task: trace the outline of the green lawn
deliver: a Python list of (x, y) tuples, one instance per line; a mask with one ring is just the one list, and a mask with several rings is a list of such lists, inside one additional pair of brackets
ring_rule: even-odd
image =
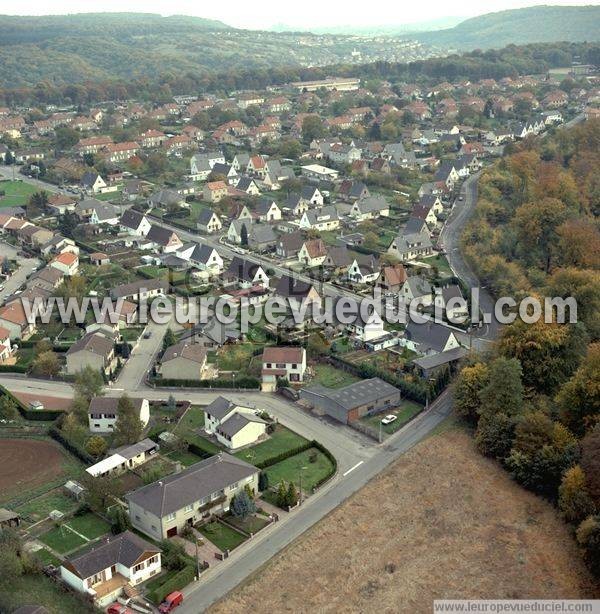
[(43, 548), (33, 553), (39, 558), (43, 565), (53, 565), (57, 567), (61, 564), (61, 560), (52, 554), (49, 550)]
[(422, 410), (423, 406), (411, 400), (403, 400), (399, 407), (371, 416), (361, 418), (361, 422), (366, 424), (379, 431), (381, 419), (386, 415), (393, 414), (398, 416), (398, 420), (386, 425), (381, 425), (383, 432), (387, 434), (391, 434), (397, 431), (408, 422)]
[(438, 253), (435, 257), (425, 258), (422, 261), (432, 266), (437, 268), (440, 276), (443, 277), (450, 277), (454, 275), (449, 265), (446, 257)]
[(61, 554), (66, 554), (75, 550), (83, 546), (88, 543), (87, 541), (63, 525), (52, 529), (39, 537), (40, 541), (48, 546), (52, 549)]
[(121, 330), (121, 334), (124, 340), (130, 343), (134, 344), (138, 339), (142, 333), (143, 329), (140, 327), (135, 327), (133, 328), (125, 328)]
[(225, 371), (237, 371), (235, 372), (247, 371), (249, 364), (253, 357), (255, 352), (262, 348), (262, 344), (248, 343), (243, 343), (223, 347), (217, 354), (216, 361), (219, 369)]
[(282, 480), (288, 482), (293, 481), (298, 488), (300, 484), (300, 473), (302, 473), (302, 489), (305, 493), (311, 490), (319, 481), (327, 476), (334, 470), (331, 462), (321, 451), (311, 447), (310, 449), (293, 456), (267, 468), (263, 471), (268, 475), (270, 485), (275, 486)]
[(226, 519), (228, 523), (246, 532), (255, 534), (269, 524), (268, 520), (265, 517), (254, 515), (249, 516), (245, 519), (238, 518), (230, 514)]
[(83, 515), (74, 517), (67, 521), (68, 526), (85, 536), (90, 540), (94, 540), (110, 531), (110, 524), (98, 516), (92, 513), (88, 513)]
[(360, 380), (350, 373), (327, 364), (318, 364), (314, 366), (315, 375), (313, 383), (318, 383), (329, 388), (340, 388)]
[(15, 509), (21, 516), (31, 520), (33, 523), (48, 517), (50, 511), (57, 510), (63, 513), (67, 513), (75, 509), (77, 503), (71, 498), (59, 491), (55, 490), (35, 499), (31, 500)]
[(180, 437), (191, 443), (196, 445), (209, 454), (213, 455), (223, 451), (216, 445), (196, 432), (204, 426), (204, 411), (198, 406), (191, 406), (181, 420), (176, 426), (173, 432)]
[(258, 463), (278, 455), (290, 449), (296, 448), (306, 443), (307, 439), (278, 424), (275, 430), (269, 439), (254, 446), (240, 451), (234, 454), (237, 458), (246, 461), (252, 464)]
[(199, 531), (216, 546), (222, 550), (233, 550), (245, 541), (246, 537), (229, 527), (215, 521), (203, 525), (199, 529)]
[(202, 459), (201, 457), (191, 452), (185, 451), (173, 451), (168, 454), (168, 458), (174, 461), (180, 462), (185, 467), (192, 465), (201, 461)]
[(4, 196), (0, 196), (0, 207), (23, 206), (27, 204), (30, 196), (38, 190), (35, 187), (27, 183), (20, 181), (0, 181), (0, 192), (5, 192)]
[(10, 585), (10, 590), (4, 591), (2, 605), (10, 612), (25, 604), (36, 604), (46, 607), (52, 614), (76, 612), (80, 614), (92, 614), (97, 611), (90, 603), (78, 598), (75, 593), (61, 590), (60, 586), (42, 574), (26, 575), (11, 578)]

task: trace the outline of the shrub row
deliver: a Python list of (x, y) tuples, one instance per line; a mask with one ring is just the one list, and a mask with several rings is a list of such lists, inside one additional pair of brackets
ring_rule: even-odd
[(60, 430), (56, 426), (52, 426), (49, 430), (49, 435), (75, 456), (81, 460), (84, 464), (90, 465), (96, 463), (92, 456), (76, 444), (67, 439)]
[(196, 570), (194, 565), (188, 565), (179, 572), (167, 580), (160, 586), (148, 593), (148, 599), (156, 604), (160, 604), (167, 595), (174, 591), (179, 591), (192, 582), (193, 582), (196, 574)]
[(201, 388), (208, 388), (245, 389), (260, 389), (260, 382), (257, 378), (244, 376), (236, 378), (235, 381), (227, 379), (199, 380), (156, 378), (151, 382), (158, 387), (178, 387)]

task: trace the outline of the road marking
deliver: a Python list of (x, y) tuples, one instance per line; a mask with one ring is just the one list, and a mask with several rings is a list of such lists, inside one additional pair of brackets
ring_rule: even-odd
[(364, 461), (363, 460), (359, 461), (359, 462), (344, 473), (341, 475), (344, 477), (346, 476), (354, 470), (364, 463)]

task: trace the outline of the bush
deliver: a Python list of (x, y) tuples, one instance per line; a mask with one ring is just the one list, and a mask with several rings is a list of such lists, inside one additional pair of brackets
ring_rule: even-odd
[(156, 378), (151, 382), (158, 387), (178, 387), (201, 388), (207, 388), (246, 389), (260, 389), (260, 380), (253, 377), (239, 377), (234, 380), (236, 381), (225, 379), (201, 380), (186, 380), (162, 378)]
[(150, 592), (149, 592), (147, 596), (149, 600), (156, 604), (160, 604), (169, 593), (182, 589), (193, 581), (196, 574), (196, 570), (194, 564), (187, 564), (182, 570), (164, 582), (161, 586)]

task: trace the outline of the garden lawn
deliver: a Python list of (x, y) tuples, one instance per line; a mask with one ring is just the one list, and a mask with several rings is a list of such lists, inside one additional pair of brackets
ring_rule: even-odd
[(279, 455), (289, 450), (297, 448), (308, 442), (305, 438), (281, 425), (277, 425), (274, 432), (270, 435), (269, 439), (260, 443), (255, 446), (237, 452), (233, 455), (252, 464), (260, 463), (268, 459)]
[(315, 376), (313, 381), (329, 388), (340, 388), (360, 380), (350, 373), (327, 364), (318, 364), (314, 366)]
[(246, 371), (255, 351), (263, 348), (262, 344), (246, 343), (226, 346), (218, 352), (216, 360), (219, 370), (226, 371), (231, 371), (242, 372)]
[(184, 415), (180, 421), (176, 426), (173, 432), (180, 437), (191, 443), (195, 444), (208, 454), (212, 455), (217, 454), (222, 451), (221, 448), (196, 432), (200, 429), (204, 427), (205, 419), (204, 411), (199, 406), (191, 406)]
[(28, 203), (29, 197), (37, 191), (35, 187), (22, 181), (0, 181), (0, 192), (4, 192), (5, 196), (0, 196), (0, 208), (16, 206), (24, 206)]
[(199, 528), (199, 531), (216, 546), (222, 550), (233, 550), (241, 544), (248, 538), (231, 528), (216, 521), (214, 521), (204, 525)]
[(81, 516), (75, 516), (66, 522), (68, 526), (86, 537), (90, 540), (93, 540), (98, 538), (110, 531), (110, 527), (109, 523), (93, 513), (87, 513)]
[(56, 490), (34, 499), (16, 508), (16, 510), (22, 517), (29, 519), (34, 523), (47, 517), (52, 510), (57, 510), (63, 513), (68, 513), (76, 508), (77, 504), (73, 499)]
[(405, 425), (423, 409), (423, 406), (411, 400), (403, 400), (399, 407), (379, 413), (378, 414), (361, 418), (361, 422), (379, 431), (381, 419), (386, 415), (393, 414), (398, 416), (397, 420), (387, 425), (381, 425), (382, 431), (387, 434), (391, 434), (397, 431)]
[(54, 555), (48, 550), (44, 548), (41, 549), (34, 552), (34, 554), (39, 558), (43, 565), (53, 565), (56, 567), (60, 566), (61, 560)]
[(72, 531), (64, 525), (52, 529), (38, 538), (39, 540), (60, 554), (67, 554), (83, 546), (88, 543), (87, 541)]
[(437, 268), (440, 276), (443, 277), (450, 277), (454, 275), (449, 265), (446, 257), (440, 254), (436, 255), (438, 256), (428, 258), (424, 258), (423, 261), (428, 264)]
[(269, 521), (264, 517), (255, 515), (251, 515), (244, 519), (238, 518), (232, 515), (226, 517), (228, 523), (245, 532), (255, 534), (269, 524)]
[(179, 462), (186, 467), (190, 466), (203, 460), (201, 457), (188, 451), (173, 451), (168, 454), (168, 458), (174, 461)]
[[(273, 487), (283, 480), (286, 482), (294, 482), (299, 489), (300, 481), (300, 473), (302, 473), (302, 490), (305, 492), (309, 491), (321, 481), (333, 472), (333, 466), (330, 460), (319, 450), (315, 448), (310, 449), (300, 453), (264, 469), (269, 479), (269, 484)], [(310, 458), (314, 458), (314, 462), (311, 462)]]

